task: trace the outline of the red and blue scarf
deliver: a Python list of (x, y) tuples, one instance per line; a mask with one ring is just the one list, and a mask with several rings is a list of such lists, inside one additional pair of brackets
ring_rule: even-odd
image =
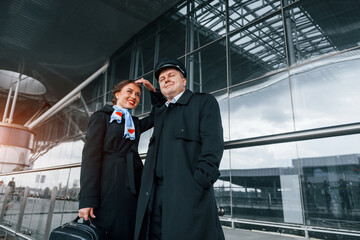
[(129, 110), (116, 105), (113, 105), (114, 110), (111, 116), (110, 117), (110, 123), (115, 120), (118, 122), (116, 123), (121, 123), (123, 118), (125, 119), (124, 136), (124, 138), (128, 138), (131, 140), (135, 140), (135, 128), (134, 123)]

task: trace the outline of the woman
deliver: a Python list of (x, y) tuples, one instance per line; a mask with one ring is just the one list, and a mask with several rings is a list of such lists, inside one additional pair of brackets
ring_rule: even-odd
[(136, 117), (130, 116), (130, 110), (134, 109), (138, 104), (140, 100), (141, 91), (138, 83), (143, 83), (152, 95), (152, 101), (155, 102), (157, 98), (161, 102), (159, 95), (155, 94), (156, 90), (147, 80), (142, 79), (137, 81), (131, 80), (126, 80), (121, 82), (115, 86), (112, 92), (114, 97), (113, 102), (113, 106), (106, 105), (100, 110), (95, 112), (90, 118), (83, 151), (82, 160), (81, 174), (80, 178), (81, 190), (79, 202), (79, 216), (86, 220), (91, 217), (94, 224), (100, 228), (108, 232), (109, 239), (133, 239), (136, 211), (137, 199), (137, 195), (140, 185), (141, 176), (143, 165), (137, 150), (141, 133), (153, 127), (153, 112), (147, 117), (140, 120)]

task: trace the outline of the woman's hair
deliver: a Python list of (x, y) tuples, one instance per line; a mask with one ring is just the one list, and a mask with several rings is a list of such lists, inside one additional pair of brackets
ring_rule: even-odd
[(121, 91), (123, 87), (124, 87), (129, 84), (133, 83), (137, 85), (140, 89), (141, 90), (140, 84), (135, 83), (135, 80), (129, 79), (128, 80), (124, 80), (120, 82), (116, 85), (115, 85), (113, 90), (112, 91), (113, 98), (112, 100), (112, 104), (115, 105), (117, 101), (117, 99), (115, 95), (116, 93)]

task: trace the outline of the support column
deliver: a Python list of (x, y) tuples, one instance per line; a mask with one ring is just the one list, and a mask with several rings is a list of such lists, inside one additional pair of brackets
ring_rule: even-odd
[(13, 83), (11, 82), (9, 89), (9, 93), (8, 95), (6, 104), (3, 116), (3, 118), (2, 122), (5, 123), (7, 115), (8, 110), (10, 103), (12, 93)]
[(11, 124), (13, 120), (13, 116), (15, 109), (16, 103), (19, 87), (20, 82), (22, 74), (20, 74), (17, 82), (14, 94), (12, 105), (9, 118), (8, 123), (10, 123)]
[(46, 223), (45, 228), (44, 238), (45, 240), (49, 238), (51, 226), (53, 216), (54, 212), (55, 205), (58, 188), (56, 186), (54, 187), (53, 188), (50, 203), (47, 219)]
[(20, 232), (23, 219), (25, 209), (27, 201), (27, 199), (29, 192), (29, 187), (28, 185), (25, 189), (23, 198), (21, 202), (19, 215), (17, 224), (16, 228), (16, 232)]

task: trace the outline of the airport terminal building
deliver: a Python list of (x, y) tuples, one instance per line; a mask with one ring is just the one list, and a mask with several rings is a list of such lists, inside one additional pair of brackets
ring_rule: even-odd
[[(47, 239), (52, 229), (75, 218), (78, 211), (79, 182), (82, 152), (89, 116), (106, 104), (111, 104), (113, 86), (121, 80), (144, 78), (158, 86), (152, 70), (158, 59), (165, 56), (175, 57), (184, 63), (188, 71), (187, 88), (193, 91), (210, 93), (218, 100), (222, 119), (225, 147), (220, 167), (221, 176), (214, 186), (217, 205), (222, 210), (220, 220), (227, 227), (286, 233), (310, 239), (360, 239), (360, 4), (359, 0), (330, 0), (322, 1), (300, 0), (221, 0), (153, 1), (81, 0), (68, 2), (60, 0), (10, 0), (0, 2), (0, 236), (10, 239)], [(147, 116), (151, 109), (150, 94), (143, 88), (141, 103), (132, 113), (140, 118)], [(145, 158), (152, 128), (141, 136), (139, 152)]]

